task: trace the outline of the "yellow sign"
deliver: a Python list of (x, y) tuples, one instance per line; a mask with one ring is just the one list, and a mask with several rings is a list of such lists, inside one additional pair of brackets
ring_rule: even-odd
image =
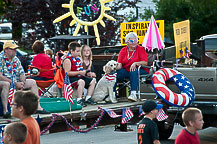
[(173, 24), (174, 36), (176, 48), (176, 58), (180, 58), (186, 56), (188, 52), (187, 53), (187, 49), (190, 53), (190, 24), (189, 20), (184, 20), (186, 21), (183, 21), (176, 23)]
[[(138, 36), (138, 43), (141, 44), (142, 44), (147, 30), (148, 30), (148, 28), (150, 21), (145, 21), (143, 22), (135, 22), (121, 23), (121, 45), (126, 45), (125, 40), (125, 36), (130, 32), (135, 32)], [(159, 31), (163, 41), (164, 41), (164, 20), (157, 20), (156, 23), (158, 27)]]

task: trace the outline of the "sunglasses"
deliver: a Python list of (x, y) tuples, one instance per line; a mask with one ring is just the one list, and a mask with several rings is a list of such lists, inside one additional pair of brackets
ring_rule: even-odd
[(137, 42), (137, 40), (129, 40), (128, 42), (132, 44)]

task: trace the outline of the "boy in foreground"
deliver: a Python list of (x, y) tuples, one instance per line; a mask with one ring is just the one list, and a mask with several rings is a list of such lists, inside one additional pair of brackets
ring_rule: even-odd
[(17, 122), (13, 122), (15, 123), (11, 123), (7, 125), (4, 129), (4, 138), (3, 140), (4, 144), (20, 144), (24, 142), (26, 138), (27, 134), (27, 128), (23, 123)]
[(25, 142), (22, 144), (40, 144), (40, 130), (39, 126), (37, 122), (31, 115), (35, 113), (38, 106), (38, 96), (36, 96), (33, 92), (29, 91), (17, 91), (14, 96), (13, 103), (12, 101), (11, 108), (12, 116), (16, 117), (16, 118), (20, 119), (21, 122), (25, 124), (28, 130), (27, 136)]
[(142, 120), (137, 127), (138, 139), (138, 144), (160, 144), (159, 137), (158, 129), (157, 125), (153, 120), (156, 116), (158, 112), (158, 110), (162, 108), (163, 106), (162, 104), (158, 104), (151, 100), (148, 100), (144, 102), (142, 106), (143, 111), (145, 114), (144, 118)]
[(201, 130), (204, 123), (202, 113), (198, 108), (188, 108), (183, 112), (182, 117), (183, 121), (186, 127), (182, 129), (178, 136), (177, 137), (175, 141), (175, 144), (200, 144), (200, 138), (197, 132), (197, 130)]

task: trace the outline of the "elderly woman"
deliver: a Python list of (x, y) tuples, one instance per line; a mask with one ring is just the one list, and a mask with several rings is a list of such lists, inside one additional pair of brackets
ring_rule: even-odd
[[(147, 65), (148, 61), (147, 60), (147, 54), (145, 50), (142, 46), (137, 45), (138, 39), (137, 33), (131, 32), (126, 35), (125, 39), (127, 46), (121, 49), (121, 50), (118, 57), (117, 74), (117, 81), (114, 87), (114, 91), (116, 90), (117, 82), (121, 82), (123, 79), (128, 78), (129, 78), (131, 87), (131, 93), (128, 99), (132, 101), (137, 101), (136, 91), (139, 83), (138, 76), (138, 66), (142, 65), (143, 66)], [(144, 68), (141, 68), (140, 70), (140, 74), (146, 74), (148, 73), (148, 69)]]
[(44, 43), (38, 40), (33, 43), (32, 48), (35, 54), (36, 54), (38, 55), (34, 56), (32, 63), (32, 65), (36, 67), (41, 69), (45, 69), (49, 71), (39, 72), (35, 75), (31, 76), (32, 79), (39, 80), (45, 80), (43, 81), (49, 80), (54, 78), (54, 74), (52, 70), (49, 69), (52, 69), (52, 63), (51, 58), (47, 55), (45, 54), (44, 49)]

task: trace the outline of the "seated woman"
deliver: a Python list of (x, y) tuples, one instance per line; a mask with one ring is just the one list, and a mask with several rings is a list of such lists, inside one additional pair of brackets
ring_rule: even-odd
[(33, 66), (38, 68), (41, 69), (45, 69), (49, 71), (39, 72), (36, 74), (31, 76), (30, 78), (37, 80), (45, 80), (43, 81), (49, 80), (54, 78), (54, 72), (51, 70), (49, 69), (52, 69), (52, 63), (51, 58), (47, 55), (45, 54), (44, 49), (44, 43), (38, 40), (33, 43), (32, 48), (35, 54), (36, 54), (38, 55), (34, 56), (32, 63)]
[[(118, 56), (117, 75), (117, 81), (114, 87), (114, 93), (116, 90), (117, 82), (120, 82), (126, 78), (129, 78), (130, 80), (131, 89), (131, 93), (128, 99), (132, 101), (137, 101), (136, 91), (139, 83), (138, 76), (138, 66), (143, 65), (143, 66), (147, 65), (148, 61), (147, 60), (147, 54), (145, 50), (142, 46), (137, 45), (138, 39), (137, 33), (131, 32), (126, 35), (125, 39), (127, 46), (121, 49), (121, 50)], [(146, 74), (150, 71), (147, 70), (149, 69), (143, 68), (140, 69), (140, 74)]]
[(92, 57), (92, 53), (91, 48), (87, 45), (83, 45), (81, 49), (81, 58), (84, 71), (85, 70), (87, 70), (87, 76), (90, 77), (95, 78), (96, 76), (97, 75), (93, 72)]

